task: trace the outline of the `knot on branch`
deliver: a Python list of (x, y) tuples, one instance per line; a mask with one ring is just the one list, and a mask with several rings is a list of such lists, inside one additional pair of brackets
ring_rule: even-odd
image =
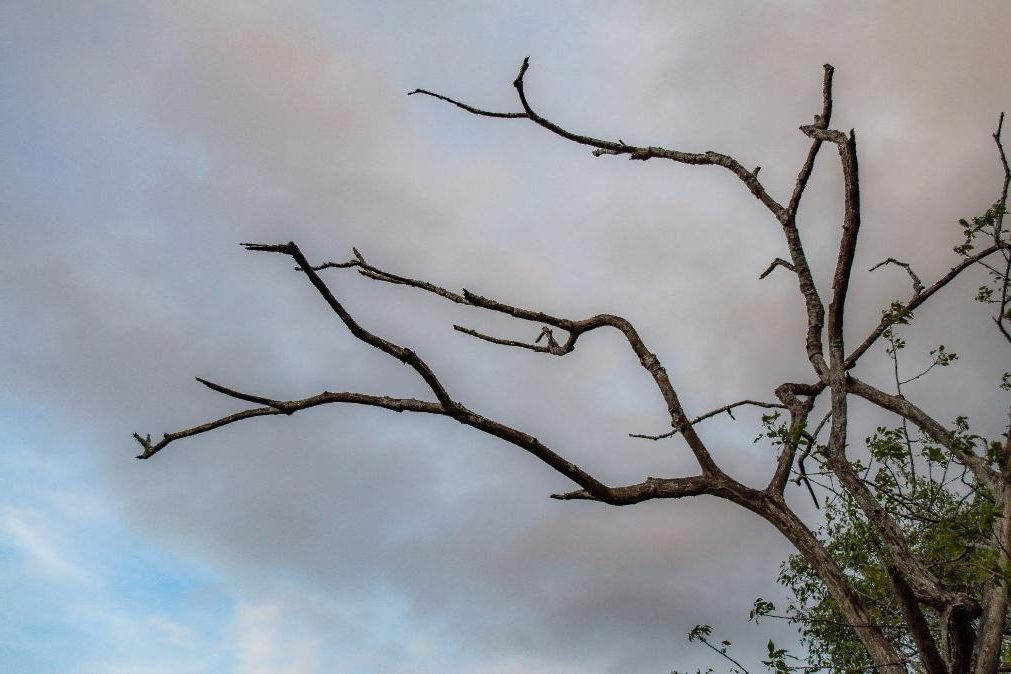
[(153, 452), (153, 448), (150, 433), (143, 437), (137, 433), (133, 433), (133, 436), (143, 448), (143, 452), (135, 458), (142, 459), (147, 459)]
[(655, 353), (649, 353), (640, 360), (644, 368), (651, 372), (657, 368), (661, 367), (661, 363)]
[(556, 350), (561, 348), (553, 336), (552, 330), (547, 326), (543, 326), (539, 335), (535, 340), (535, 344), (539, 343), (544, 338), (546, 338), (548, 348), (554, 353)]

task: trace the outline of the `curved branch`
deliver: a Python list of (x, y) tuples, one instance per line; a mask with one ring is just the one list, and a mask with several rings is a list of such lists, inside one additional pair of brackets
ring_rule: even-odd
[[(822, 144), (822, 139), (815, 138), (799, 173), (786, 211), (791, 215), (795, 216), (813, 170), (816, 158)], [(827, 129), (830, 124), (833, 106), (832, 89), (832, 84), (834, 69), (830, 64), (824, 64), (823, 93), (823, 109), (821, 115), (815, 115), (815, 126), (822, 129)]]
[(867, 270), (872, 272), (885, 265), (892, 264), (904, 268), (912, 281), (914, 294), (912, 295), (915, 297), (924, 292), (925, 288), (921, 280), (913, 270), (910, 264), (899, 260), (893, 257), (889, 257)]
[(792, 272), (796, 272), (797, 270), (793, 264), (777, 256), (759, 276), (759, 280), (763, 280), (771, 274), (778, 265)]
[(656, 355), (649, 350), (632, 324), (622, 317), (610, 314), (600, 314), (581, 320), (571, 320), (507, 304), (463, 289), (462, 294), (453, 292), (429, 282), (392, 274), (366, 263), (360, 256), (343, 264), (330, 262), (308, 270), (315, 276), (315, 269), (336, 268), (357, 268), (367, 278), (399, 285), (406, 285), (432, 293), (456, 303), (479, 307), (525, 320), (534, 321), (568, 331), (569, 335), (565, 343), (552, 345), (550, 339), (547, 347), (493, 337), (468, 328), (454, 327), (459, 331), (489, 342), (509, 346), (518, 347), (559, 356), (572, 352), (579, 337), (585, 333), (604, 327), (611, 327), (622, 333), (633, 352), (653, 379), (666, 403), (673, 427), (680, 429), (704, 473), (708, 475), (722, 474), (702, 440), (695, 432), (664, 367)]
[(527, 118), (526, 113), (508, 113), (492, 112), (477, 108), (437, 93), (418, 88), (408, 93), (407, 95), (423, 94), (449, 103), (470, 113), (481, 116), (497, 118)]
[(529, 57), (525, 57), (513, 85), (517, 91), (524, 113), (502, 113), (486, 111), (439, 94), (418, 88), (410, 93), (427, 95), (444, 101), (475, 115), (500, 118), (526, 118), (557, 135), (575, 143), (595, 148), (594, 156), (611, 155), (628, 155), (630, 159), (645, 160), (656, 158), (665, 159), (684, 164), (721, 166), (735, 175), (778, 219), (782, 219), (785, 209), (765, 189), (757, 177), (758, 169), (750, 172), (733, 157), (717, 152), (689, 153), (652, 146), (637, 146), (618, 141), (610, 141), (571, 132), (535, 112), (527, 99), (524, 87), (524, 77), (529, 67)]
[(693, 165), (709, 165), (720, 166), (730, 171), (779, 219), (785, 209), (774, 199), (768, 193), (757, 177), (757, 171), (749, 171), (734, 158), (721, 153), (710, 151), (703, 153), (689, 153), (652, 146), (644, 147), (630, 145), (620, 141), (614, 142), (574, 133), (563, 128), (535, 112), (530, 105), (524, 90), (524, 78), (529, 66), (529, 57), (526, 57), (513, 84), (517, 91), (522, 107), (530, 120), (553, 133), (578, 144), (594, 147), (599, 151), (596, 156), (603, 154), (628, 155), (630, 159), (645, 161), (654, 158), (666, 159), (679, 163)]
[(395, 398), (348, 392), (333, 392), (325, 391), (315, 396), (299, 400), (285, 401), (270, 400), (244, 394), (197, 379), (212, 389), (235, 398), (250, 401), (261, 400), (268, 406), (246, 410), (186, 429), (170, 433), (165, 433), (159, 442), (153, 444), (150, 435), (143, 437), (136, 433), (132, 436), (142, 445), (144, 451), (135, 458), (148, 459), (175, 440), (200, 434), (249, 418), (272, 415), (290, 415), (298, 411), (331, 403), (351, 403), (385, 408), (398, 412), (408, 411), (435, 414), (447, 414), (441, 404), (409, 398)]

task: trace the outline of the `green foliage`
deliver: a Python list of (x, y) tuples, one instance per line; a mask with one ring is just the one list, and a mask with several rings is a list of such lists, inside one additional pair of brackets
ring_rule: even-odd
[[(970, 474), (946, 451), (921, 437), (911, 437), (904, 426), (894, 428), (880, 427), (865, 441), (870, 457), (866, 466), (859, 465), (869, 487), (907, 536), (913, 552), (933, 570), (945, 586), (979, 597), (986, 587), (1007, 574), (989, 543), (996, 512), (992, 496), (986, 488), (973, 482)], [(825, 522), (817, 534), (852, 582), (871, 613), (871, 618), (912, 662), (916, 663), (916, 650), (908, 634), (883, 559), (887, 553), (880, 544), (879, 537), (849, 493), (840, 491), (826, 503)], [(867, 672), (872, 664), (856, 634), (812, 568), (800, 555), (793, 555), (782, 565), (779, 580), (794, 596), (786, 611), (790, 619), (798, 624), (813, 666), (818, 665), (831, 672)], [(969, 431), (968, 419), (959, 416), (954, 423), (957, 444), (967, 451), (980, 446), (983, 439)], [(757, 602), (753, 615), (767, 615), (773, 610)], [(927, 622), (936, 630), (936, 616), (927, 611)]]
[(778, 411), (762, 415), (761, 420), (763, 431), (753, 439), (753, 443), (757, 443), (762, 440), (769, 440), (773, 446), (777, 447), (785, 445), (791, 446), (797, 444), (805, 431), (806, 426), (802, 424), (791, 429), (790, 425), (781, 420), (782, 414)]
[(907, 308), (904, 302), (896, 300), (892, 302), (887, 309), (882, 311), (883, 319), (886, 325), (908, 325), (914, 317), (913, 313)]
[[(865, 441), (866, 455), (850, 459), (850, 465), (873, 496), (885, 508), (904, 535), (911, 551), (947, 589), (981, 599), (986, 589), (1011, 578), (1011, 566), (1004, 552), (994, 548), (993, 535), (1000, 514), (988, 485), (978, 481), (959, 459), (967, 454), (984, 457), (991, 466), (1001, 466), (1005, 460), (1004, 442), (990, 441), (971, 431), (968, 417), (958, 415), (949, 427), (953, 442), (944, 445), (913, 432), (908, 421), (894, 427), (879, 425)], [(923, 671), (886, 563), (890, 553), (852, 494), (841, 487), (823, 459), (824, 449), (801, 422), (792, 427), (779, 410), (761, 416), (761, 430), (753, 442), (766, 441), (778, 449), (806, 444), (804, 456), (819, 464), (817, 471), (798, 473), (797, 483), (807, 479), (812, 498), (815, 494), (812, 482), (829, 494), (817, 536), (844, 573), (869, 612), (869, 619), (895, 646), (911, 671)], [(758, 597), (749, 613), (749, 623), (769, 618), (786, 620), (798, 626), (807, 655), (804, 662), (770, 640), (762, 664), (771, 673), (805, 672), (862, 673), (876, 671), (865, 647), (816, 572), (799, 553), (782, 563), (778, 580), (793, 596), (780, 614), (773, 603)], [(930, 362), (921, 372), (904, 380), (900, 376), (900, 354), (908, 345), (898, 331), (915, 319), (906, 302), (896, 300), (881, 312), (887, 353), (892, 360), (896, 394), (904, 397), (903, 386), (935, 370), (953, 365), (960, 357), (941, 344), (929, 352)], [(964, 241), (954, 251), (967, 258), (976, 246), (1008, 241), (1009, 233), (1001, 224), (1007, 208), (995, 203), (982, 216), (960, 221)], [(979, 287), (975, 300), (986, 304), (1006, 306), (1006, 272), (979, 261), (990, 281)], [(701, 643), (735, 666), (730, 672), (748, 673), (730, 654), (731, 641), (711, 642), (712, 627), (698, 624), (688, 635), (691, 642)], [(937, 643), (941, 644), (938, 612), (925, 609), (922, 614)], [(1007, 623), (1000, 661), (1011, 662), (1011, 622)], [(1011, 371), (1001, 376), (1000, 389), (1011, 392)], [(1011, 309), (992, 318), (1000, 326), (1011, 317)], [(914, 274), (914, 293), (925, 292)]]
[[(732, 642), (725, 639), (720, 641), (718, 646), (714, 645), (709, 639), (712, 633), (711, 625), (701, 624), (695, 626), (688, 634), (689, 641), (693, 643), (698, 642), (703, 644), (718, 654), (733, 665), (729, 671), (733, 674), (751, 674), (742, 665), (729, 654), (728, 649), (732, 646)], [(796, 665), (791, 663), (800, 663), (799, 659), (791, 654), (785, 649), (777, 647), (773, 641), (769, 640), (767, 644), (767, 654), (762, 663), (766, 670), (775, 674), (787, 674), (804, 671), (811, 671), (808, 667)], [(775, 609), (772, 603), (759, 598), (752, 609), (749, 619), (757, 621), (762, 616), (771, 614)], [(712, 673), (714, 668), (708, 668), (704, 674)], [(695, 674), (703, 674), (702, 670), (698, 669)], [(675, 670), (670, 674), (682, 674)]]
[(775, 610), (775, 606), (770, 602), (760, 597), (755, 600), (752, 610), (749, 613), (749, 622), (754, 621), (757, 625), (760, 621), (760, 618), (771, 615)]
[(778, 648), (772, 640), (769, 640), (767, 644), (768, 656), (762, 663), (768, 670), (777, 674), (786, 674), (796, 671), (798, 668), (788, 664), (788, 660), (797, 661), (797, 658), (789, 654), (786, 649)]
[(964, 240), (962, 244), (955, 246), (953, 250), (959, 255), (966, 256), (974, 249), (977, 239), (981, 236), (993, 237), (995, 229), (1007, 211), (1005, 206), (1001, 203), (994, 203), (983, 215), (975, 217), (968, 221), (964, 219), (959, 220)]

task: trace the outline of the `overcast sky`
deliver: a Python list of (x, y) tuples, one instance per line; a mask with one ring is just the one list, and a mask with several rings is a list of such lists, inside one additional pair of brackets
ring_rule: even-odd
[[(792, 645), (793, 628), (745, 622), (755, 597), (781, 598), (774, 576), (790, 549), (770, 525), (713, 498), (621, 508), (547, 498), (573, 486), (521, 451), (444, 419), (329, 406), (286, 418), (258, 419), (176, 443), (148, 462), (135, 461), (134, 431), (158, 436), (241, 408), (195, 383), (194, 375), (272, 398), (304, 397), (325, 389), (425, 397), (425, 389), (404, 366), (353, 339), (283, 256), (244, 252), (237, 242), (298, 242), (313, 261), (348, 259), (354, 245), (379, 267), (573, 318), (613, 311), (630, 319), (670, 372), (690, 416), (746, 396), (768, 399), (781, 381), (811, 379), (803, 352), (802, 309), (793, 278), (781, 270), (759, 283), (758, 274), (785, 249), (777, 224), (729, 173), (713, 168), (597, 157), (522, 120), (488, 120), (407, 92), (421, 86), (495, 110), (518, 110), (512, 79), (528, 54), (527, 92), (541, 113), (574, 130), (638, 144), (732, 153), (784, 202), (809, 143), (797, 129), (821, 109), (822, 63), (836, 66), (834, 127), (858, 130), (865, 211), (848, 336), (857, 340), (909, 285), (899, 270), (864, 271), (889, 254), (910, 260), (926, 280), (950, 266), (960, 218), (979, 214), (994, 200), (1000, 176), (991, 137), (999, 111), (1011, 109), (1009, 3), (849, 2), (492, 3), (21, 1), (0, 3), (0, 372), (0, 668), (11, 672), (303, 674), (627, 674), (721, 665), (683, 635), (697, 623), (710, 623), (754, 665), (769, 638)], [(661, 398), (617, 334), (593, 334), (565, 359), (498, 347), (452, 331), (453, 322), (527, 341), (541, 328), (331, 271), (326, 279), (363, 325), (427, 358), (456, 397), (476, 411), (525, 429), (611, 485), (694, 472), (683, 443), (630, 440), (628, 432), (661, 432), (670, 427)], [(953, 370), (913, 391), (942, 419), (965, 413), (991, 433), (1008, 401), (995, 395), (995, 335), (968, 279), (919, 316), (907, 366), (914, 371), (940, 341), (964, 356)], [(829, 277), (840, 213), (838, 158), (825, 150), (800, 222), (822, 283)], [(756, 413), (702, 427), (719, 460), (741, 479), (763, 484), (772, 466), (773, 448), (754, 443)], [(886, 385), (880, 354), (871, 355), (862, 376)], [(788, 497), (815, 522), (799, 488)]]

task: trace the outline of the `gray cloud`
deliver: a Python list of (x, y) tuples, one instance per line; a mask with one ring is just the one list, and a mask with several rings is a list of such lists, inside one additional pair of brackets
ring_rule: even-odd
[[(820, 107), (821, 63), (836, 64), (837, 124), (857, 127), (864, 158), (866, 232), (859, 265), (896, 253), (908, 254), (930, 274), (946, 266), (956, 218), (977, 213), (992, 198), (997, 176), (988, 134), (1009, 97), (998, 70), (1011, 56), (1000, 34), (1009, 10), (998, 2), (960, 11), (915, 5), (669, 4), (491, 13), (437, 3), (399, 13), (351, 4), (332, 11), (306, 3), (288, 11), (111, 3), (105, 16), (67, 4), (63, 13), (29, 4), (7, 7), (16, 53), (3, 70), (17, 92), (2, 108), (24, 133), (3, 140), (4, 218), (14, 234), (4, 248), (4, 312), (18, 328), (0, 342), (12, 392), (73, 420), (100, 452), (105, 484), (138, 533), (212, 564), (246, 588), (299, 584), (321, 604), (300, 606), (344, 650), (363, 642), (349, 621), (335, 621), (327, 602), (367, 607), (377, 595), (403, 603), (409, 623), (464, 653), (455, 671), (482, 671), (482, 662), (519, 655), (598, 672), (664, 671), (702, 661), (681, 636), (697, 622), (713, 622), (756, 653), (770, 634), (786, 638), (789, 628), (742, 626), (751, 598), (774, 595), (773, 576), (788, 547), (767, 526), (712, 499), (617, 509), (547, 501), (546, 495), (569, 486), (530, 458), (446, 421), (355, 409), (321, 409), (289, 419), (259, 420), (177, 444), (149, 463), (132, 462), (128, 432), (174, 430), (234, 408), (190, 379), (195, 374), (270, 396), (303, 396), (324, 388), (423, 396), (425, 390), (400, 366), (347, 336), (285, 259), (239, 251), (237, 241), (295, 239), (317, 258), (346, 257), (354, 244), (381, 266), (577, 318), (604, 310), (632, 318), (675, 377), (692, 412), (746, 396), (768, 397), (777, 382), (805, 376), (797, 295), (786, 273), (758, 282), (757, 275), (782, 249), (775, 224), (736, 182), (716, 170), (598, 158), (520, 122), (484, 120), (403, 93), (414, 86), (432, 87), (496, 109), (515, 109), (510, 83), (521, 56), (533, 54), (530, 94), (544, 112), (577, 130), (690, 150), (721, 149), (762, 167), (770, 188), (785, 195), (807, 147), (797, 128)], [(364, 324), (428, 357), (460, 398), (489, 415), (520, 425), (612, 483), (693, 470), (681, 444), (630, 441), (625, 433), (664, 430), (663, 404), (616, 335), (592, 335), (570, 357), (546, 360), (476, 342), (448, 329), (454, 321), (527, 339), (539, 328), (447, 307), (432, 299), (334, 272), (330, 280)], [(932, 336), (973, 345), (952, 384), (985, 415), (993, 350), (987, 339), (945, 318), (971, 289), (959, 287), (925, 320)], [(824, 153), (804, 213), (812, 254), (830, 263), (839, 207), (836, 163)], [(745, 416), (706, 427), (719, 454), (743, 478), (761, 480), (772, 463)], [(858, 277), (853, 323), (869, 327), (883, 303), (907, 291), (900, 273)]]

